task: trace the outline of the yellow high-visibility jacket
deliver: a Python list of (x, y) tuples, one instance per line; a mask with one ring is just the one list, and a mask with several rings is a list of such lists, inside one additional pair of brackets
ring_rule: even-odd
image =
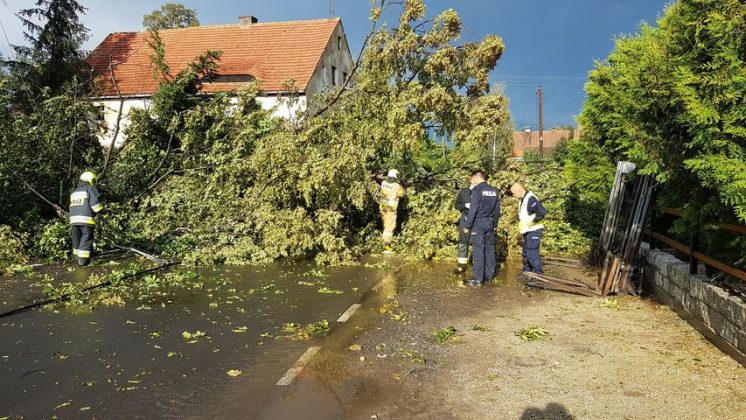
[(381, 195), (379, 201), (380, 206), (382, 210), (396, 210), (398, 206), (401, 197), (405, 196), (405, 190), (403, 186), (401, 186), (396, 178), (386, 178), (381, 184), (381, 190), (380, 188)]

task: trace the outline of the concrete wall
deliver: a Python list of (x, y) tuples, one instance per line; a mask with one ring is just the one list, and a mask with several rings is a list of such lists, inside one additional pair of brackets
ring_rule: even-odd
[(678, 259), (672, 255), (659, 250), (650, 250), (648, 245), (643, 243), (641, 252), (646, 261), (645, 276), (648, 286), (657, 299), (675, 309), (697, 327), (708, 339), (742, 363), (746, 362), (746, 305), (739, 297), (731, 296), (721, 288), (708, 283), (709, 278), (702, 274), (689, 275), (689, 264)]
[[(306, 95), (299, 96), (293, 104), (287, 96), (276, 96), (270, 96), (258, 97), (257, 100), (264, 110), (273, 110), (273, 115), (289, 119), (294, 119), (298, 113), (304, 111), (307, 105)], [(94, 102), (94, 106), (102, 107), (103, 120), (101, 123), (101, 130), (99, 136), (99, 140), (103, 147), (108, 147), (113, 139), (116, 128), (117, 115), (119, 111), (120, 101), (116, 99), (112, 100), (102, 100)], [(152, 101), (148, 98), (133, 98), (125, 100), (122, 110), (122, 117), (120, 124), (119, 132), (117, 136), (115, 146), (120, 147), (123, 143), (125, 138), (124, 133), (126, 128), (129, 126), (131, 113), (134, 109), (149, 109)]]
[[(338, 24), (327, 45), (324, 53), (314, 72), (306, 89), (306, 93), (309, 98), (309, 102), (313, 103), (313, 95), (331, 87), (335, 85), (340, 87), (344, 82), (344, 74), (350, 74), (353, 67), (353, 60), (342, 24)], [(332, 82), (332, 66), (337, 67), (337, 77), (334, 85)], [(341, 41), (338, 46), (338, 41), (341, 36)]]

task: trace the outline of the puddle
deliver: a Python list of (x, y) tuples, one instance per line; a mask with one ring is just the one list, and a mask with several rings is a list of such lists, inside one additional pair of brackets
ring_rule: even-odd
[[(293, 385), (276, 390), (275, 394), (265, 406), (258, 418), (275, 420), (294, 418), (314, 419), (343, 418), (366, 411), (363, 407), (376, 407), (402, 391), (400, 387), (392, 387), (388, 381), (419, 380), (420, 375), (436, 368), (439, 353), (448, 348), (449, 344), (439, 345), (431, 335), (432, 330), (452, 323), (458, 326), (457, 336), (467, 333), (468, 325), (461, 325), (457, 319), (444, 319), (442, 314), (433, 312), (458, 312), (460, 317), (495, 307), (508, 308), (524, 305), (543, 296), (531, 297), (518, 278), (521, 267), (514, 263), (504, 266), (500, 271), (496, 280), (479, 288), (460, 287), (464, 277), (451, 274), (452, 265), (438, 263), (408, 263), (394, 274), (385, 277), (378, 293), (367, 300), (350, 323), (335, 330), (334, 334), (324, 340), (323, 349)], [(417, 413), (411, 413), (400, 418), (417, 417)], [(373, 418), (368, 413), (363, 418)], [(411, 399), (414, 408), (418, 404)]]

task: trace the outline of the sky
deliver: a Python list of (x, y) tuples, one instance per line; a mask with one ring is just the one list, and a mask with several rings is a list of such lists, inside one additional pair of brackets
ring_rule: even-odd
[[(491, 83), (504, 87), (511, 104), (511, 111), (516, 127), (538, 129), (536, 88), (542, 84), (544, 92), (544, 128), (575, 123), (584, 99), (583, 85), (588, 71), (592, 69), (594, 61), (605, 58), (612, 49), (615, 37), (635, 33), (642, 22), (654, 23), (670, 0), (425, 0), (429, 19), (446, 9), (453, 8), (459, 13), (463, 21), (462, 41), (479, 41), (487, 34), (498, 34), (507, 45), (504, 55), (491, 75)], [(262, 22), (324, 18), (330, 16), (330, 0), (181, 0), (184, 5), (196, 10), (202, 25), (236, 23), (240, 15), (254, 15)], [(142, 30), (142, 16), (161, 6), (162, 1), (140, 0), (78, 0), (88, 10), (82, 21), (91, 31), (91, 38), (83, 48), (93, 49), (109, 32)], [(369, 0), (335, 0), (334, 16), (341, 18), (355, 57), (370, 27), (368, 19)], [(33, 4), (36, 0), (3, 0), (0, 4), (0, 19), (10, 44), (23, 44), (22, 28), (14, 13)], [(9, 56), (8, 44), (4, 36), (0, 41), (0, 52), (5, 58)]]

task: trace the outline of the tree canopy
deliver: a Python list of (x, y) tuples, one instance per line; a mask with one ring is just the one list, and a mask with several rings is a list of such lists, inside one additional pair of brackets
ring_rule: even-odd
[(158, 9), (148, 14), (143, 17), (143, 26), (148, 30), (157, 30), (181, 28), (199, 26), (199, 22), (196, 11), (188, 8), (182, 4), (178, 3), (173, 3), (167, 2)]
[(661, 185), (661, 199), (672, 205), (686, 208), (690, 220), (723, 219), (746, 221), (746, 103), (743, 96), (746, 91), (746, 3), (738, 0), (679, 0), (668, 7), (656, 27), (644, 25), (638, 34), (619, 38), (613, 51), (607, 59), (597, 63), (586, 86), (587, 100), (580, 118), (585, 143), (588, 150), (599, 149), (612, 160), (627, 159), (636, 162), (644, 173), (654, 174)]
[(10, 71), (16, 81), (9, 86), (16, 89), (14, 102), (16, 106), (30, 107), (46, 88), (51, 96), (60, 93), (68, 81), (75, 77), (81, 78), (83, 54), (80, 48), (89, 37), (89, 30), (80, 22), (80, 16), (87, 10), (75, 0), (37, 0), (34, 7), (19, 11), (17, 15), (26, 29), (23, 34), (29, 45), (13, 47), (16, 59), (6, 63), (6, 70)]

